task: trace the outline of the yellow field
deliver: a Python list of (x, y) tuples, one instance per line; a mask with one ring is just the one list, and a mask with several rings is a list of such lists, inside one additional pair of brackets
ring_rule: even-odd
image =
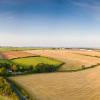
[(100, 66), (94, 68), (82, 71), (75, 72), (71, 73), (62, 72), (47, 74), (40, 74), (30, 75), (14, 77), (10, 78), (19, 84), (27, 90), (31, 95), (36, 97), (37, 99), (38, 100), (100, 100)]
[(91, 50), (80, 49), (74, 50), (76, 49), (72, 50), (69, 50), (69, 52), (74, 53), (85, 55), (89, 56), (100, 57), (100, 52), (99, 51)]
[(9, 98), (2, 96), (0, 96), (0, 100), (11, 100)]
[(60, 70), (60, 71), (73, 70), (82, 69), (82, 66), (89, 67), (93, 66), (91, 65), (95, 65), (99, 63), (100, 63), (100, 58), (88, 56), (78, 54), (77, 52), (79, 52), (79, 49), (78, 51), (66, 50), (31, 50), (27, 51), (23, 51), (26, 52), (38, 55), (49, 57), (57, 59), (62, 61), (65, 62), (65, 65), (62, 66)]

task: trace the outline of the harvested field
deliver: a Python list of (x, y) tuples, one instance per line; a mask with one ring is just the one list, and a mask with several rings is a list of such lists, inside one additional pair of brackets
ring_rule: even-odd
[(29, 75), (23, 76), (13, 77), (9, 78), (13, 80), (27, 90), (31, 95), (36, 97), (37, 99), (38, 100), (100, 100), (100, 66), (97, 67), (92, 69), (87, 69), (89, 70), (82, 71), (71, 73), (67, 73), (63, 72), (47, 74), (41, 74)]
[(22, 51), (9, 51), (7, 52), (2, 52), (2, 54), (3, 58), (7, 59), (11, 59), (24, 57), (37, 56), (32, 54), (33, 53), (26, 53)]
[(65, 65), (64, 65), (58, 70), (62, 71), (75, 70), (82, 69), (83, 66), (86, 68), (90, 67), (94, 65), (98, 65), (100, 62), (100, 58), (87, 56), (74, 53), (72, 51), (68, 50), (31, 50), (27, 51), (23, 51), (26, 52), (38, 55), (49, 57), (57, 59), (62, 61), (65, 62)]
[(3, 59), (3, 57), (1, 53), (0, 55), (0, 59)]
[(87, 50), (81, 49), (83, 50), (79, 49), (81, 50), (77, 49), (79, 50), (69, 50), (69, 52), (79, 54), (89, 56), (98, 57), (99, 59), (100, 55), (100, 52), (93, 50)]

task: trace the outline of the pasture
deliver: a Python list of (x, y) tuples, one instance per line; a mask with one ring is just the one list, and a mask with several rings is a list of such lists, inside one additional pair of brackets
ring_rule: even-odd
[(12, 62), (25, 65), (31, 65), (35, 66), (40, 63), (52, 65), (56, 65), (57, 66), (61, 64), (63, 62), (61, 62), (57, 60), (52, 59), (44, 57), (25, 57), (27, 58), (23, 58), (13, 59)]
[(81, 71), (70, 73), (61, 72), (57, 73), (41, 74), (29, 75), (23, 76), (13, 77), (9, 78), (14, 81), (25, 89), (31, 96), (35, 96), (36, 100), (100, 100), (100, 66), (98, 66), (98, 67), (90, 69), (83, 71)]
[(31, 50), (36, 49), (38, 48), (33, 48), (29, 47), (31, 48), (27, 47), (0, 47), (0, 51), (2, 52), (13, 51), (14, 51), (27, 50)]

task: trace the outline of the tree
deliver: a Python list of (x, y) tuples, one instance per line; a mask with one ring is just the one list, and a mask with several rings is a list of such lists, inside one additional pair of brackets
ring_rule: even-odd
[(14, 63), (14, 65), (12, 65), (12, 71), (15, 72), (17, 71), (17, 67)]

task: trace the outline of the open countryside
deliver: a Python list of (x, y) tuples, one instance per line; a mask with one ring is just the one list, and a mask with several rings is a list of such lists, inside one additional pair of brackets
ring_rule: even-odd
[(31, 96), (35, 96), (36, 100), (99, 100), (100, 96), (100, 76), (100, 66), (97, 67), (92, 69), (89, 69), (84, 71), (80, 71), (72, 73), (67, 73), (63, 72), (57, 73), (45, 74), (27, 75), (25, 76), (11, 77), (11, 79), (19, 84), (29, 92)]
[[(83, 68), (81, 67), (83, 67), (87, 68), (92, 66), (95, 65), (99, 65), (100, 61), (100, 59), (98, 57), (94, 57), (83, 55), (81, 55), (75, 52), (81, 51), (79, 50), (75, 51), (77, 50), (30, 50), (28, 51), (24, 51), (26, 52), (34, 54), (38, 54), (38, 55), (54, 58), (62, 61), (66, 64), (62, 66), (60, 70), (62, 71), (69, 70), (78, 70)], [(91, 56), (92, 54), (92, 52), (99, 53), (100, 55), (100, 53), (95, 51), (91, 51)], [(90, 53), (88, 50), (86, 51), (89, 53)]]
[(0, 0), (0, 100), (100, 100), (100, 0)]
[[(47, 49), (43, 49), (41, 50), (32, 50), (12, 51), (1, 51), (1, 55), (2, 57), (0, 61), (0, 73), (3, 77), (5, 74), (8, 81), (8, 82), (12, 87), (12, 83), (15, 83), (14, 87), (21, 87), (17, 89), (19, 90), (17, 91), (22, 91), (20, 97), (17, 92), (16, 94), (16, 89), (14, 92), (16, 96), (19, 100), (25, 96), (25, 100), (62, 100), (66, 100), (67, 97), (68, 99), (69, 100), (78, 100), (82, 99), (83, 100), (86, 98), (89, 100), (93, 99), (94, 100), (98, 100), (99, 96), (100, 96), (98, 93), (100, 92), (99, 89), (99, 74), (100, 62), (100, 58), (96, 56), (93, 56), (94, 52), (96, 53), (94, 54), (100, 54), (100, 52), (99, 51), (86, 49), (87, 50), (75, 49), (57, 49), (53, 50)], [(10, 98), (12, 97), (12, 100), (15, 100), (15, 97), (14, 97), (10, 96)], [(3, 67), (1, 66), (5, 66), (5, 70)], [(3, 96), (2, 92), (0, 96)], [(39, 73), (44, 73), (42, 74), (37, 74)], [(29, 74), (34, 74), (32, 75), (27, 75)], [(9, 98), (9, 96), (4, 97)], [(49, 72), (54, 72), (52, 73)], [(22, 92), (25, 91), (24, 93)]]

